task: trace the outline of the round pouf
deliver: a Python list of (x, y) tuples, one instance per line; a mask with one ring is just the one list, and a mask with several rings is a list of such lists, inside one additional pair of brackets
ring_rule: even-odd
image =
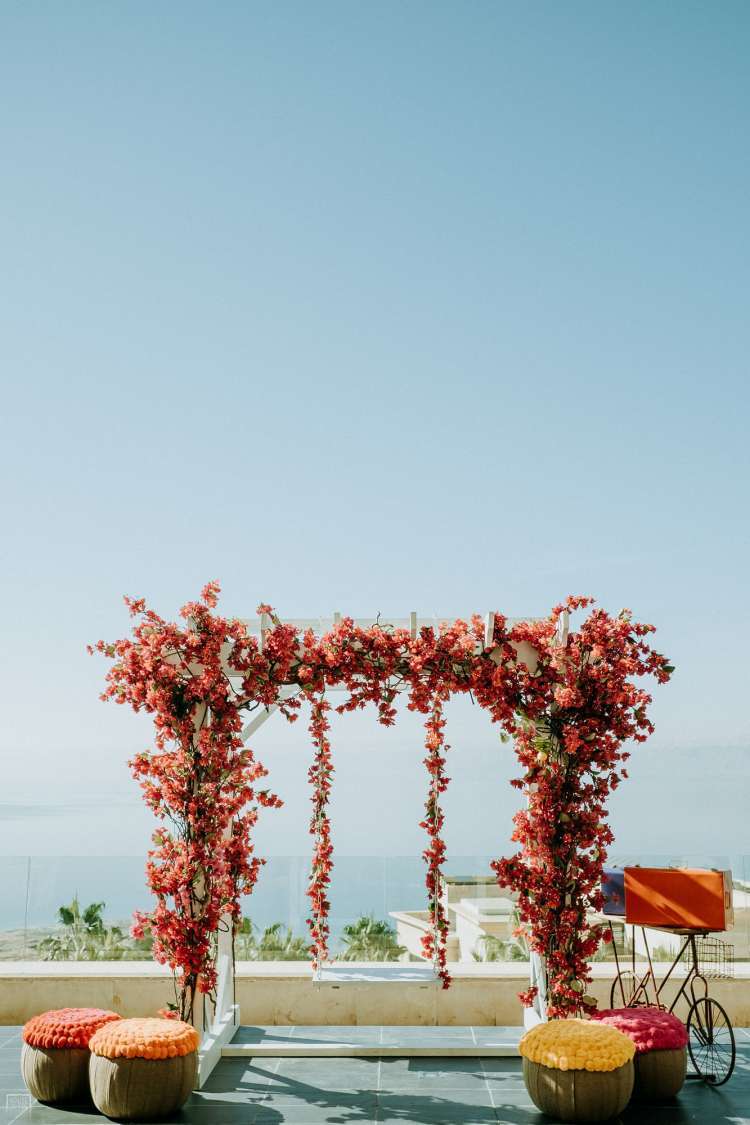
[(22, 1035), (23, 1043), (21, 1059), (22, 1076), (29, 1091), (38, 1101), (55, 1105), (73, 1102), (89, 1102), (88, 1068), (90, 1055), (89, 1042), (93, 1034), (102, 1026), (121, 1018), (114, 1012), (91, 1008), (67, 1008), (46, 1012), (31, 1019), (25, 1024)]
[(634, 1060), (635, 1080), (633, 1097), (641, 1101), (658, 1101), (676, 1096), (682, 1087), (686, 1075), (688, 1034), (685, 1025), (673, 1014), (656, 1008), (640, 1007), (607, 1010), (593, 1013), (592, 1018), (616, 1028), (625, 1034), (633, 1041), (636, 1053)]
[(534, 1104), (544, 1113), (562, 1122), (590, 1122), (603, 1121), (619, 1115), (629, 1102), (632, 1093), (634, 1080), (633, 1058), (635, 1050), (632, 1040), (611, 1026), (574, 1019), (565, 1019), (539, 1024), (523, 1036), (520, 1043), (525, 1084)]
[(90, 1040), (89, 1084), (94, 1105), (106, 1116), (120, 1120), (151, 1120), (172, 1114), (184, 1104), (194, 1087), (197, 1069), (198, 1032), (191, 1025), (170, 1018), (123, 1019), (116, 1025), (102, 1027)]

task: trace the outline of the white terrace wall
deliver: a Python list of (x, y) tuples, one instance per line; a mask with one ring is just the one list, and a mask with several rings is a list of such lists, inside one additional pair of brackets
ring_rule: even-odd
[[(523, 1023), (517, 993), (528, 985), (528, 966), (523, 962), (505, 966), (451, 966), (455, 981), (448, 991), (431, 981), (379, 980), (330, 981), (312, 982), (308, 964), (284, 963), (241, 963), (237, 966), (236, 997), (241, 1009), (241, 1023), (255, 1025), (292, 1024), (298, 1025), (353, 1024), (514, 1026)], [(94, 1006), (113, 1009), (126, 1016), (151, 1015), (173, 997), (171, 977), (163, 968), (147, 963), (25, 963), (0, 963), (0, 1025), (18, 1025), (42, 1010), (67, 1006)], [(738, 964), (735, 980), (711, 982), (711, 994), (724, 1006), (735, 1026), (750, 1026), (750, 963)], [(596, 964), (593, 992), (602, 1007), (608, 1007), (614, 966)], [(655, 965), (657, 976), (664, 969)]]

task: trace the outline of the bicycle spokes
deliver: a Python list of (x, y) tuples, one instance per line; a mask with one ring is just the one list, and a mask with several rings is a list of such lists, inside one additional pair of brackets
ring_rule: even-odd
[(727, 1081), (733, 1071), (735, 1060), (735, 1042), (730, 1022), (724, 1010), (718, 1002), (706, 996), (697, 1000), (691, 1008), (688, 1018), (688, 1048), (693, 1065), (698, 1074), (706, 1081), (714, 1085), (720, 1085)]

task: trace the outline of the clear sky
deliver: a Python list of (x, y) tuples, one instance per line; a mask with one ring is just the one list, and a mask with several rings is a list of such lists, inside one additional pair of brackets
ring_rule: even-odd
[[(541, 613), (569, 592), (592, 593), (611, 611), (625, 605), (659, 626), (658, 643), (678, 667), (672, 684), (657, 695), (655, 747), (748, 746), (748, 390), (750, 6), (745, 3), (402, 3), (5, 3), (0, 4), (0, 330), (2, 374), (2, 697), (3, 801), (42, 799), (128, 787), (124, 757), (147, 742), (148, 726), (96, 700), (103, 666), (84, 655), (85, 642), (124, 632), (123, 592), (145, 596), (168, 615), (212, 577), (223, 582), (225, 612), (247, 615), (264, 599), (289, 616), (323, 613)], [(348, 752), (368, 756), (353, 726)], [(404, 754), (420, 754), (404, 732)]]

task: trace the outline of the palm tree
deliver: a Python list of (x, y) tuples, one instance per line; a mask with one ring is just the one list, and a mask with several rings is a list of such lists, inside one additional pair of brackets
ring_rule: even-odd
[(257, 959), (255, 954), (256, 946), (254, 931), (254, 927), (249, 917), (242, 917), (235, 930), (234, 952), (236, 960), (253, 960)]
[(258, 938), (256, 928), (249, 918), (244, 917), (235, 934), (235, 952), (238, 960), (281, 961), (290, 961), (307, 960), (312, 948), (306, 938), (294, 934), (290, 927), (277, 922), (265, 928)]
[(63, 930), (42, 940), (39, 944), (39, 952), (43, 960), (120, 960), (125, 952), (123, 931), (117, 926), (106, 927), (102, 914), (106, 904), (102, 902), (92, 903), (82, 910), (77, 895), (68, 906), (61, 906), (58, 910), (58, 917)]
[(406, 952), (406, 948), (398, 944), (396, 932), (393, 926), (386, 921), (378, 920), (372, 915), (362, 916), (353, 923), (346, 925), (342, 932), (342, 939), (345, 949), (337, 956), (337, 960), (350, 961), (396, 961)]
[(475, 961), (486, 962), (494, 962), (528, 960), (528, 953), (519, 939), (503, 939), (487, 933), (482, 934), (472, 955)]

